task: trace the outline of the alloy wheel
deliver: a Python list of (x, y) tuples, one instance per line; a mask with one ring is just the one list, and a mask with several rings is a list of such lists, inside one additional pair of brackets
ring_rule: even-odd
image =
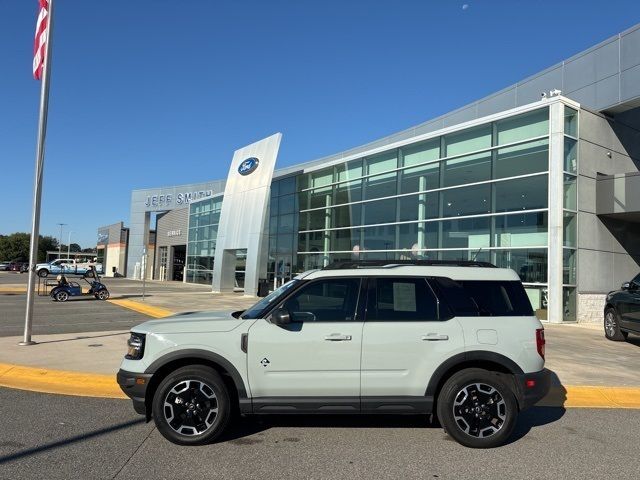
[(61, 291), (56, 294), (56, 300), (62, 302), (66, 301), (68, 298), (68, 293), (65, 291)]
[(608, 311), (606, 314), (605, 319), (605, 330), (608, 337), (614, 337), (616, 333), (616, 328), (617, 326), (615, 317), (612, 311)]
[(453, 414), (455, 422), (462, 431), (471, 437), (480, 438), (487, 438), (497, 433), (505, 423), (507, 416), (507, 406), (500, 392), (492, 386), (484, 383), (473, 383), (465, 386), (456, 394), (453, 406)]
[(169, 391), (164, 400), (164, 416), (167, 423), (173, 430), (182, 435), (189, 436), (201, 435), (211, 428), (218, 416), (218, 400), (212, 387), (201, 380), (190, 379), (179, 382)]

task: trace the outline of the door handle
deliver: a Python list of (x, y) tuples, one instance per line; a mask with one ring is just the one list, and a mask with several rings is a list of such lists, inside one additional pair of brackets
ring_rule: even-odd
[(449, 336), (444, 334), (430, 333), (426, 335), (424, 335), (420, 338), (424, 341), (447, 341), (449, 338)]
[(336, 334), (331, 334), (326, 336), (323, 338), (327, 341), (350, 341), (352, 340), (352, 336), (350, 335)]

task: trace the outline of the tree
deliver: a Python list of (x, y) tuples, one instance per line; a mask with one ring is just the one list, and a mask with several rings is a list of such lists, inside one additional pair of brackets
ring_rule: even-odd
[[(5, 261), (23, 261), (25, 262), (29, 260), (30, 234), (19, 232), (4, 236), (0, 236), (0, 260)], [(46, 260), (46, 251), (58, 249), (58, 241), (54, 238), (50, 236), (39, 236), (38, 257), (37, 261), (42, 262)]]
[(71, 243), (70, 246), (70, 251), (73, 252), (82, 252), (82, 249), (80, 245), (76, 243)]

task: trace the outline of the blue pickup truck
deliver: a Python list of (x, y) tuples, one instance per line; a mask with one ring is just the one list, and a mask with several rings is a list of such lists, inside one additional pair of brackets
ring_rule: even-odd
[(58, 259), (48, 263), (41, 263), (36, 265), (36, 271), (37, 275), (44, 278), (51, 274), (55, 275), (60, 274), (73, 274), (84, 275), (90, 268), (94, 268), (98, 274), (103, 274), (103, 268), (102, 264), (91, 262), (78, 262), (73, 259)]

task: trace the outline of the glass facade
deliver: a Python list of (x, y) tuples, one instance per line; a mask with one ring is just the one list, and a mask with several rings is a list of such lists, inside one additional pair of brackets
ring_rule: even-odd
[(189, 207), (189, 228), (187, 250), (187, 259), (185, 272), (186, 276), (186, 282), (193, 283), (212, 284), (213, 278), (213, 269), (216, 241), (223, 197), (221, 196), (192, 203)]
[[(516, 270), (523, 282), (538, 318), (546, 319), (548, 302), (549, 194), (550, 149), (549, 132), (549, 108), (545, 106), (529, 112), (302, 174), (273, 181), (271, 198), (269, 256), (269, 273), (271, 281), (279, 275), (288, 277), (304, 270), (323, 267), (333, 261), (363, 259), (410, 259), (481, 260)], [(564, 251), (563, 280), (565, 321), (575, 317), (577, 254), (577, 153), (578, 111), (564, 107), (564, 159), (559, 159), (564, 173), (564, 196), (561, 207), (564, 211), (563, 246)], [(280, 211), (283, 197), (289, 197), (287, 213)]]

